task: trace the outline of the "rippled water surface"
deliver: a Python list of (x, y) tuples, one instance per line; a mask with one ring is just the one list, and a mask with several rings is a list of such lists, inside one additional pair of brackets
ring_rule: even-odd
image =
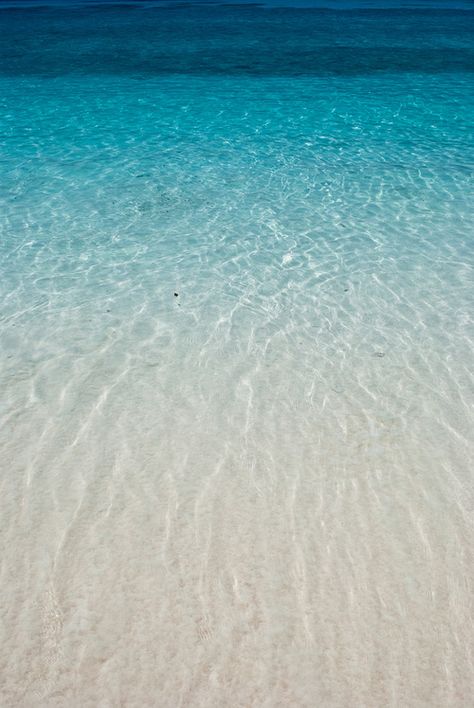
[(0, 9), (0, 346), (1, 704), (5, 706), (402, 707), (465, 707), (474, 703), (473, 608), (474, 529), (473, 424), (474, 14), (468, 11), (326, 11), (247, 7), (153, 7)]

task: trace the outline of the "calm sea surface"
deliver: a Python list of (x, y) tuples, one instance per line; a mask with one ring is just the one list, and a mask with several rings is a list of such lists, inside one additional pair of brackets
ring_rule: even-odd
[(164, 2), (81, 4), (2, 2), (0, 6), (0, 704), (5, 707), (310, 708), (464, 708), (474, 704), (474, 324), (474, 6), (473, 2), (326, 2), (326, 7), (288, 7), (281, 0), (270, 5)]

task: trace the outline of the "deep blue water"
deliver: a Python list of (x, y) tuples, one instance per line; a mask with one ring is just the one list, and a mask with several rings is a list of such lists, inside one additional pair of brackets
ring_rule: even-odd
[(139, 78), (175, 74), (193, 75), (306, 76), (334, 76), (379, 74), (383, 72), (417, 72), (428, 74), (455, 72), (473, 73), (474, 67), (474, 13), (461, 4), (458, 9), (355, 9), (331, 11), (319, 8), (264, 7), (239, 5), (174, 4), (128, 5), (106, 3), (74, 5), (43, 5), (2, 10), (0, 70), (3, 75), (29, 75), (54, 76), (73, 73), (77, 74), (126, 75)]

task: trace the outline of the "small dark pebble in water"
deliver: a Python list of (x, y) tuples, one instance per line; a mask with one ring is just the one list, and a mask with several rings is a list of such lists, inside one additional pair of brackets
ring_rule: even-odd
[(376, 352), (375, 352), (373, 356), (380, 358), (383, 358), (385, 355), (385, 353), (380, 351)]
[(174, 297), (178, 297), (179, 294), (176, 292), (174, 292)]
[(345, 287), (344, 292), (348, 292), (348, 290), (350, 289), (346, 288)]
[(106, 312), (109, 313), (112, 311), (109, 309), (107, 309)]

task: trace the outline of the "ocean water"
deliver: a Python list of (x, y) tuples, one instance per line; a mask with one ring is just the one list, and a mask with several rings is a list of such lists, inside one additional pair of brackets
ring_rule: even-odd
[(0, 700), (1, 706), (87, 706), (366, 708), (465, 707), (473, 704), (474, 462), (473, 428), (474, 10), (472, 3), (419, 2), (330, 9), (193, 3), (91, 4), (3, 3), (0, 7), (0, 568), (1, 585)]

